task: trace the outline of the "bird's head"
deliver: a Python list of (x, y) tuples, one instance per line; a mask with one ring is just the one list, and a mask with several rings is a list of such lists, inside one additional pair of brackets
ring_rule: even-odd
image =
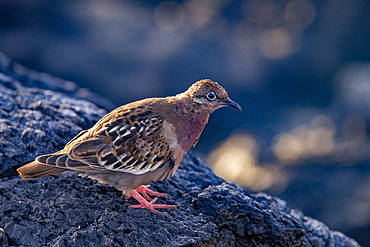
[(206, 112), (211, 113), (217, 109), (226, 106), (230, 106), (239, 110), (242, 111), (242, 108), (235, 102), (229, 98), (227, 93), (225, 89), (216, 82), (214, 82), (208, 79), (204, 79), (206, 80), (201, 80), (195, 83), (185, 92), (195, 104), (197, 104), (201, 110)]

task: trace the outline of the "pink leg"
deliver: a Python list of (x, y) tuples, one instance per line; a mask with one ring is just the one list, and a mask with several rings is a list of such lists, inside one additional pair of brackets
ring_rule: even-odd
[[(138, 205), (131, 205), (128, 207), (133, 208), (144, 208), (149, 210), (157, 214), (164, 215), (166, 215), (166, 213), (160, 212), (156, 210), (156, 208), (160, 208), (175, 209), (179, 206), (175, 205), (157, 204), (154, 203), (156, 202), (158, 198), (151, 199), (149, 203), (144, 197), (139, 194), (137, 190), (133, 190), (127, 197), (127, 199), (131, 197), (135, 198), (140, 204)], [(139, 188), (144, 186), (142, 186), (138, 187)], [(157, 193), (160, 194), (164, 194), (162, 193)], [(158, 192), (153, 192), (156, 193)]]

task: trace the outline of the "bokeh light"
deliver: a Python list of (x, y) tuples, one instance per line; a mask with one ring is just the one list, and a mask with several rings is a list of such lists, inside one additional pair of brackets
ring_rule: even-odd
[(191, 0), (185, 2), (184, 6), (186, 10), (187, 14), (187, 21), (193, 26), (197, 28), (199, 28), (208, 24), (216, 17), (218, 16), (223, 6), (223, 1), (203, 0)]
[(329, 118), (325, 116), (318, 116), (314, 118), (309, 126), (298, 126), (288, 133), (284, 133), (276, 137), (273, 147), (274, 152), (281, 163), (297, 163), (298, 159), (300, 161), (307, 158), (316, 158), (325, 155), (327, 155), (333, 151), (335, 145), (334, 140), (335, 131), (334, 122)]
[(241, 134), (237, 134), (232, 136), (222, 143), (214, 150), (211, 153), (208, 160), (214, 171), (218, 175), (229, 181), (234, 182), (242, 186), (253, 190), (262, 191), (272, 186), (278, 181), (282, 182), (283, 176), (277, 172), (270, 168), (264, 168), (258, 164), (259, 148), (255, 140), (249, 136)]
[(370, 67), (370, 63), (351, 63), (346, 66), (342, 70), (337, 76), (338, 88), (338, 96), (340, 97), (340, 101), (351, 107), (356, 107), (356, 111), (360, 111), (368, 116), (370, 115)]
[(159, 28), (164, 32), (171, 32), (176, 30), (180, 28), (183, 24), (185, 20), (185, 13), (183, 7), (179, 4), (173, 1), (166, 1), (168, 2), (163, 2), (159, 4), (156, 8), (154, 12), (154, 19)]

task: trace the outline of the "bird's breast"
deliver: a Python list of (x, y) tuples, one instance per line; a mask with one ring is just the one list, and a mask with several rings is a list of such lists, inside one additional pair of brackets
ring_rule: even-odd
[(178, 137), (176, 133), (176, 129), (174, 125), (166, 121), (164, 121), (163, 126), (165, 140), (169, 143), (169, 146), (173, 154), (173, 159), (175, 160), (176, 166), (177, 167), (179, 166), (186, 152), (182, 146), (180, 142), (181, 141)]

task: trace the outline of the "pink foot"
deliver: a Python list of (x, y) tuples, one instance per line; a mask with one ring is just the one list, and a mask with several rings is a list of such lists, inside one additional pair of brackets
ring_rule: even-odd
[(152, 198), (148, 196), (148, 194), (157, 197), (161, 197), (168, 198), (169, 196), (167, 194), (163, 193), (156, 192), (149, 189), (150, 185), (143, 185), (136, 188), (136, 190), (137, 192), (142, 194), (146, 200), (147, 199), (149, 201), (153, 200)]
[[(167, 195), (163, 193), (160, 193), (149, 190), (148, 187), (144, 186), (141, 186), (134, 190), (125, 198), (128, 199), (131, 197), (135, 198), (140, 204), (138, 205), (130, 205), (129, 208), (144, 208), (149, 210), (153, 212), (154, 213), (162, 215), (167, 215), (167, 213), (160, 212), (156, 209), (160, 208), (175, 209), (179, 206), (175, 205), (157, 204), (155, 204), (158, 198), (151, 199), (148, 195), (148, 194), (156, 196), (165, 197), (167, 197)], [(140, 195), (139, 192), (143, 194), (143, 196)]]

